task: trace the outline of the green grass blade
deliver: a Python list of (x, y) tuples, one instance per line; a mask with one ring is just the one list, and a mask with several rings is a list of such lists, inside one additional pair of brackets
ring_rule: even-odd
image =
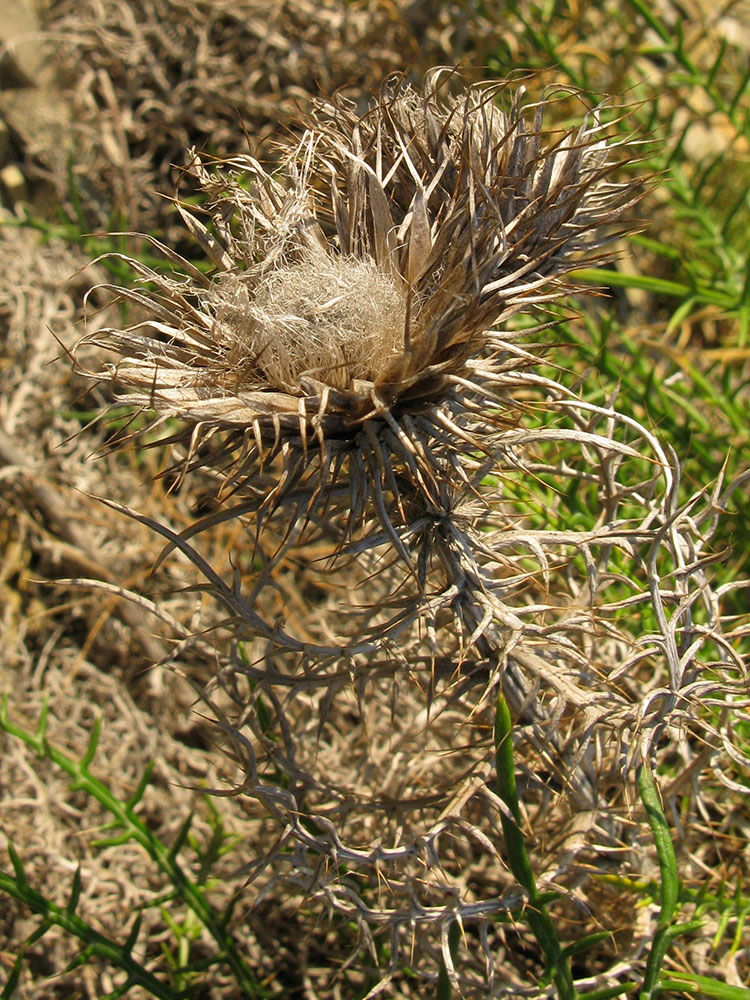
[(654, 781), (648, 766), (644, 763), (641, 767), (638, 779), (639, 794), (645, 810), (656, 848), (661, 878), (661, 893), (659, 918), (656, 931), (649, 955), (640, 998), (644, 1000), (653, 996), (658, 976), (672, 937), (670, 933), (677, 908), (679, 888), (677, 862), (668, 826)]
[(495, 754), (498, 795), (509, 811), (502, 813), (501, 821), (508, 862), (513, 873), (528, 895), (528, 905), (523, 914), (545, 957), (548, 970), (557, 987), (561, 1000), (575, 1000), (577, 995), (570, 970), (567, 956), (563, 954), (556, 931), (537, 888), (529, 856), (524, 841), (520, 808), (516, 786), (511, 715), (501, 688), (497, 699), (495, 721)]
[[(17, 899), (33, 912), (43, 918), (40, 926), (26, 942), (19, 958), (34, 939), (38, 939), (54, 924), (86, 944), (88, 952), (101, 958), (127, 973), (129, 983), (141, 986), (158, 1000), (176, 1000), (174, 992), (140, 964), (122, 947), (98, 932), (68, 908), (58, 907), (30, 886), (25, 878), (20, 880), (0, 871), (0, 891)], [(14, 964), (15, 979), (17, 983), (18, 973)], [(12, 995), (4, 990), (3, 997)]]
[(579, 994), (578, 1000), (611, 1000), (616, 997), (629, 993), (637, 987), (636, 982), (628, 981), (617, 986), (602, 988), (602, 989)]
[(669, 979), (659, 981), (653, 991), (653, 995), (665, 992), (681, 991), (716, 1000), (750, 1000), (750, 989), (727, 984), (713, 978), (690, 973), (672, 972)]

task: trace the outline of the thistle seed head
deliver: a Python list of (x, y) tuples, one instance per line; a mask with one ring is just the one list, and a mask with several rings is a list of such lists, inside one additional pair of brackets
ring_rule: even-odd
[(221, 464), (230, 486), (247, 485), (259, 465), (283, 453), (274, 496), (280, 504), (290, 483), (299, 502), (300, 476), (316, 500), (340, 479), (348, 484), (350, 521), (363, 516), (371, 498), (382, 511), (384, 487), (400, 507), (398, 483), (407, 482), (431, 504), (438, 504), (438, 485), (455, 466), (457, 451), (490, 449), (492, 433), (508, 404), (498, 396), (497, 375), (522, 363), (504, 324), (521, 309), (559, 297), (566, 289), (560, 278), (616, 235), (634, 188), (609, 180), (616, 164), (595, 110), (574, 131), (544, 135), (545, 101), (526, 106), (522, 91), (511, 94), (504, 85), (480, 84), (452, 97), (455, 74), (436, 69), (419, 91), (400, 79), (387, 84), (372, 109), (362, 115), (344, 101), (319, 105), (301, 141), (285, 150), (280, 171), (271, 175), (253, 157), (241, 156), (210, 168), (195, 155), (191, 168), (205, 194), (209, 224), (182, 205), (178, 210), (212, 265), (208, 275), (158, 243), (176, 269), (166, 277), (133, 260), (132, 266), (150, 285), (150, 291), (117, 290), (148, 312), (149, 318), (130, 329), (99, 331), (87, 339), (120, 353), (121, 362), (93, 375), (118, 383), (130, 401), (186, 421), (190, 449), (185, 467)]
[[(252, 294), (241, 277), (230, 272), (216, 288), (216, 324), (226, 346), (226, 370), (236, 373), (236, 383), (252, 384), (253, 379), (292, 396), (298, 394), (302, 378), (311, 378), (343, 391), (364, 380), (376, 382), (391, 361), (399, 355), (407, 302), (391, 277), (380, 270), (371, 258), (330, 254), (324, 247), (314, 246), (297, 260), (276, 268)], [(247, 370), (248, 359), (253, 359), (253, 370)]]

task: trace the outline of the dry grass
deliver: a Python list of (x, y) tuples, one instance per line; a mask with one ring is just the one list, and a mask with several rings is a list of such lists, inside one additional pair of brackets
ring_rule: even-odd
[[(77, 148), (73, 174), (91, 225), (146, 231), (154, 227), (163, 235), (170, 221), (168, 208), (157, 196), (174, 188), (175, 171), (184, 165), (186, 150), (193, 146), (219, 158), (240, 152), (247, 137), (253, 152), (266, 139), (280, 135), (310, 106), (311, 98), (342, 92), (363, 104), (389, 73), (411, 68), (418, 74), (433, 65), (453, 62), (459, 36), (481, 38), (487, 52), (500, 31), (475, 15), (471, 28), (461, 4), (415, 5), (366, 0), (343, 4), (331, 0), (264, 3), (259, 0), (227, 0), (199, 5), (183, 0), (92, 0), (82, 3), (57, 0), (47, 17), (50, 39), (72, 109)], [(50, 166), (59, 195), (65, 197), (65, 166), (58, 153)], [(50, 148), (38, 150), (43, 161), (56, 153)]]

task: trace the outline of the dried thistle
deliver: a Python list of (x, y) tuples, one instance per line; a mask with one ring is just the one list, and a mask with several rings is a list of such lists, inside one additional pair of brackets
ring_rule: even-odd
[[(721, 636), (721, 616), (705, 579), (706, 544), (721, 492), (679, 505), (679, 465), (650, 432), (611, 406), (597, 406), (528, 368), (537, 358), (505, 325), (516, 312), (561, 296), (566, 274), (617, 234), (634, 188), (610, 180), (616, 165), (595, 112), (574, 132), (543, 136), (544, 103), (525, 107), (522, 96), (487, 84), (450, 97), (451, 76), (435, 71), (419, 92), (398, 81), (385, 89), (374, 109), (360, 117), (346, 104), (321, 105), (301, 142), (288, 146), (278, 175), (248, 156), (225, 162), (212, 172), (195, 156), (191, 167), (206, 196), (207, 225), (195, 210), (177, 206), (212, 267), (208, 274), (160, 244), (176, 271), (168, 277), (132, 260), (149, 289), (118, 291), (147, 317), (128, 329), (98, 331), (86, 340), (116, 351), (122, 360), (98, 373), (129, 401), (182, 421), (183, 470), (209, 469), (239, 502), (195, 526), (245, 514), (257, 529), (259, 547), (287, 553), (308, 522), (325, 529), (353, 560), (336, 564), (343, 595), (326, 590), (314, 608), (286, 599), (304, 575), (260, 570), (225, 581), (182, 536), (139, 515), (192, 559), (229, 615), (235, 645), (204, 694), (244, 775), (236, 792), (254, 800), (276, 832), (248, 864), (247, 873), (260, 897), (275, 892), (321, 902), (358, 926), (361, 946), (376, 954), (374, 935), (390, 932), (390, 964), (368, 996), (383, 991), (405, 961), (412, 975), (432, 979), (440, 962), (464, 996), (517, 996), (524, 978), (494, 980), (525, 904), (513, 873), (502, 866), (502, 804), (493, 788), (495, 695), (500, 688), (518, 723), (514, 743), (539, 889), (564, 893), (571, 904), (586, 872), (603, 869), (599, 850), (623, 853), (633, 845), (618, 780), (629, 763), (644, 759), (669, 722), (685, 722), (697, 699), (725, 684), (740, 690), (742, 665)], [(522, 516), (496, 485), (522, 477), (549, 486), (550, 503), (572, 492), (596, 514), (584, 530)], [(543, 405), (548, 424), (522, 423), (518, 386)], [(467, 931), (460, 971), (453, 967), (448, 932), (455, 922)], [(369, 602), (366, 627), (353, 611), (352, 591)], [(377, 557), (392, 550), (416, 571), (405, 579), (402, 564)], [(648, 627), (632, 626), (641, 607), (654, 617)], [(623, 964), (609, 967), (607, 985), (622, 980)], [(300, 613), (288, 631), (282, 620), (289, 604)]]
[(189, 445), (184, 470), (209, 466), (220, 471), (225, 493), (243, 486), (277, 457), (267, 510), (293, 494), (299, 517), (308, 518), (335, 495), (348, 512), (348, 532), (372, 511), (392, 538), (407, 524), (403, 506), (415, 497), (422, 508), (442, 509), (441, 484), (457, 476), (467, 482), (467, 451), (492, 453), (492, 435), (506, 420), (501, 376), (524, 366), (528, 360), (503, 325), (521, 309), (557, 298), (567, 290), (561, 278), (611, 239), (633, 197), (632, 186), (610, 180), (616, 165), (597, 112), (590, 112), (577, 130), (543, 136), (545, 101), (525, 106), (522, 90), (510, 95), (503, 85), (483, 84), (451, 97), (452, 73), (433, 70), (419, 92), (399, 79), (386, 86), (374, 107), (361, 117), (345, 102), (321, 105), (301, 141), (286, 150), (280, 173), (271, 175), (250, 155), (226, 161), (212, 174), (195, 155), (191, 168), (205, 194), (209, 225), (181, 204), (178, 210), (212, 265), (208, 275), (156, 242), (178, 271), (165, 276), (134, 260), (131, 265), (151, 290), (116, 289), (122, 297), (145, 309), (148, 318), (129, 328), (98, 331), (86, 340), (117, 352), (122, 360), (93, 375), (115, 383), (128, 401), (184, 421)]

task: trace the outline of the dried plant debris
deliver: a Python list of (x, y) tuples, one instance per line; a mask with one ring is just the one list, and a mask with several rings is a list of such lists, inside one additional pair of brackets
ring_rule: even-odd
[[(371, 996), (415, 982), (435, 980), (443, 963), (466, 997), (513, 996), (528, 986), (534, 943), (519, 923), (525, 900), (505, 861), (495, 769), (496, 696), (501, 688), (514, 713), (516, 766), (525, 811), (522, 821), (540, 888), (562, 894), (561, 927), (586, 925), (588, 876), (618, 868), (645, 875), (651, 865), (622, 779), (669, 738), (688, 761), (691, 725), (711, 706), (715, 761), (747, 684), (744, 622), (723, 621), (720, 595), (709, 587), (710, 537), (735, 483), (681, 502), (679, 462), (652, 432), (610, 406), (593, 406), (543, 369), (543, 306), (569, 292), (564, 276), (583, 260), (597, 259), (624, 227), (637, 190), (612, 175), (637, 144), (611, 145), (595, 110), (574, 131), (543, 133), (545, 102), (533, 104), (502, 86), (460, 88), (455, 75), (438, 70), (418, 89), (396, 79), (363, 114), (343, 100), (319, 104), (302, 137), (283, 146), (280, 171), (269, 173), (250, 155), (212, 164), (194, 154), (190, 167), (207, 197), (200, 210), (178, 206), (206, 261), (190, 262), (152, 238), (171, 266), (167, 272), (129, 261), (142, 285), (116, 290), (137, 316), (132, 326), (92, 330), (81, 346), (115, 351), (116, 360), (83, 374), (112, 386), (117, 398), (153, 415), (148, 434), (167, 424), (176, 481), (212, 481), (217, 505), (180, 534), (152, 513), (128, 511), (196, 566), (224, 614), (230, 643), (217, 645), (215, 676), (202, 694), (241, 773), (234, 794), (272, 823), (277, 835), (244, 869), (257, 902), (295, 899), (311, 920), (322, 906), (337, 926), (357, 926), (351, 958)], [(631, 914), (619, 953), (603, 949), (596, 984), (615, 985), (631, 970), (650, 931)], [(206, 554), (213, 532), (237, 528), (228, 557)], [(459, 962), (452, 964), (448, 929), (458, 921), (463, 931)], [(583, 529), (572, 516), (576, 505), (591, 512)]]
[(109, 211), (132, 227), (153, 224), (154, 216), (166, 216), (153, 192), (171, 188), (172, 165), (183, 166), (186, 148), (193, 146), (219, 156), (235, 153), (245, 145), (244, 132), (254, 144), (283, 127), (316, 95), (333, 93), (342, 88), (359, 98), (377, 88), (384, 76), (411, 63), (417, 51), (416, 38), (410, 38), (393, 5), (376, 2), (283, 2), (270, 5), (260, 0), (226, 0), (198, 4), (185, 0), (87, 0), (83, 3), (62, 1), (53, 6), (47, 26), (64, 86), (72, 101), (79, 133), (74, 178), (88, 213), (99, 213), (106, 226)]
[[(313, 99), (341, 91), (362, 107), (391, 72), (409, 71), (417, 78), (432, 65), (463, 61), (479, 79), (497, 45), (515, 46), (514, 34), (494, 11), (482, 12), (458, 2), (447, 3), (362, 0), (351, 2), (278, 2), (271, 6), (259, 0), (198, 4), (180, 0), (57, 0), (46, 16), (50, 53), (59, 70), (61, 88), (72, 107), (74, 149), (58, 142), (43, 144), (35, 131), (24, 135), (29, 154), (64, 196), (87, 215), (89, 226), (143, 228), (168, 224), (169, 205), (154, 196), (172, 186), (173, 168), (185, 165), (185, 150), (192, 146), (217, 157), (235, 155), (249, 139), (253, 147), (298, 122), (300, 110), (307, 111)], [(72, 156), (69, 173), (64, 157)]]
[[(82, 422), (88, 421), (87, 407), (100, 407), (103, 399), (94, 394), (86, 401), (89, 386), (74, 378), (57, 361), (64, 348), (75, 340), (83, 297), (98, 275), (85, 258), (57, 239), (43, 242), (35, 231), (9, 224), (0, 229), (0, 476), (4, 485), (0, 499), (0, 524), (6, 541), (0, 593), (8, 595), (6, 624), (15, 646), (34, 650), (48, 642), (50, 622), (67, 616), (70, 632), (85, 630), (91, 642), (96, 642), (110, 669), (114, 666), (113, 648), (121, 650), (122, 662), (141, 667), (163, 657), (165, 651), (149, 635), (150, 625), (128, 602), (79, 595), (68, 615), (58, 609), (69, 608), (70, 593), (41, 582), (77, 575), (114, 580), (113, 567), (117, 565), (119, 583), (144, 579), (143, 566), (154, 558), (153, 542), (145, 532), (134, 532), (123, 523), (116, 532), (101, 507), (85, 496), (85, 492), (114, 494), (129, 500), (141, 484), (132, 467), (126, 474), (124, 464), (87, 462), (96, 433), (91, 429), (89, 441), (79, 437)], [(128, 624), (131, 633), (112, 642), (120, 618)], [(15, 649), (5, 651), (15, 661)]]
[[(439, 931), (459, 919), (467, 938), (461, 961), (461, 986), (469, 996), (485, 996), (488, 981), (505, 996), (522, 986), (523, 974), (508, 982), (507, 956), (518, 952), (518, 887), (505, 865), (501, 828), (502, 806), (495, 791), (493, 729), (495, 685), (499, 677), (516, 713), (516, 765), (524, 806), (524, 828), (541, 888), (562, 892), (571, 906), (561, 925), (574, 935), (586, 919), (590, 875), (616, 872), (651, 878), (651, 865), (622, 782), (632, 763), (671, 733), (684, 763), (692, 762), (691, 724), (712, 703), (738, 719), (732, 700), (742, 699), (747, 673), (735, 649), (747, 631), (722, 625), (703, 570), (703, 541), (717, 498), (706, 497), (689, 509), (668, 513), (674, 476), (652, 485), (642, 520), (632, 518), (633, 470), (610, 455), (602, 433), (601, 465), (586, 464), (594, 480), (589, 497), (603, 501), (606, 481), (619, 493), (598, 535), (510, 526), (498, 511), (474, 518), (469, 508), (434, 545), (444, 566), (463, 560), (470, 543), (475, 546), (474, 567), (444, 573), (431, 566), (429, 592), (416, 594), (371, 563), (359, 564), (368, 581), (330, 599), (323, 626), (284, 620), (253, 642), (262, 595), (249, 584), (245, 597), (225, 583), (220, 595), (246, 641), (205, 694), (246, 776), (237, 791), (276, 818), (280, 838), (275, 853), (247, 869), (264, 896), (298, 892), (388, 941), (392, 965), (381, 965), (382, 983), (406, 964), (430, 978), (440, 963)], [(630, 924), (631, 938), (603, 969), (616, 983), (650, 931), (622, 909), (612, 925)], [(350, 625), (355, 635), (343, 646), (341, 617), (369, 599), (372, 606)], [(547, 588), (542, 570), (530, 568), (535, 551), (541, 550), (551, 569)], [(576, 445), (563, 444), (561, 461), (575, 461)], [(342, 644), (341, 653), (322, 649), (324, 639)], [(559, 469), (554, 481), (562, 494), (567, 477)], [(709, 757), (724, 760), (717, 744)], [(397, 611), (386, 622), (389, 600)], [(670, 541), (658, 538), (667, 523)], [(546, 474), (530, 465), (526, 475)], [(368, 615), (372, 633), (362, 635)], [(613, 414), (599, 414), (603, 426)]]

